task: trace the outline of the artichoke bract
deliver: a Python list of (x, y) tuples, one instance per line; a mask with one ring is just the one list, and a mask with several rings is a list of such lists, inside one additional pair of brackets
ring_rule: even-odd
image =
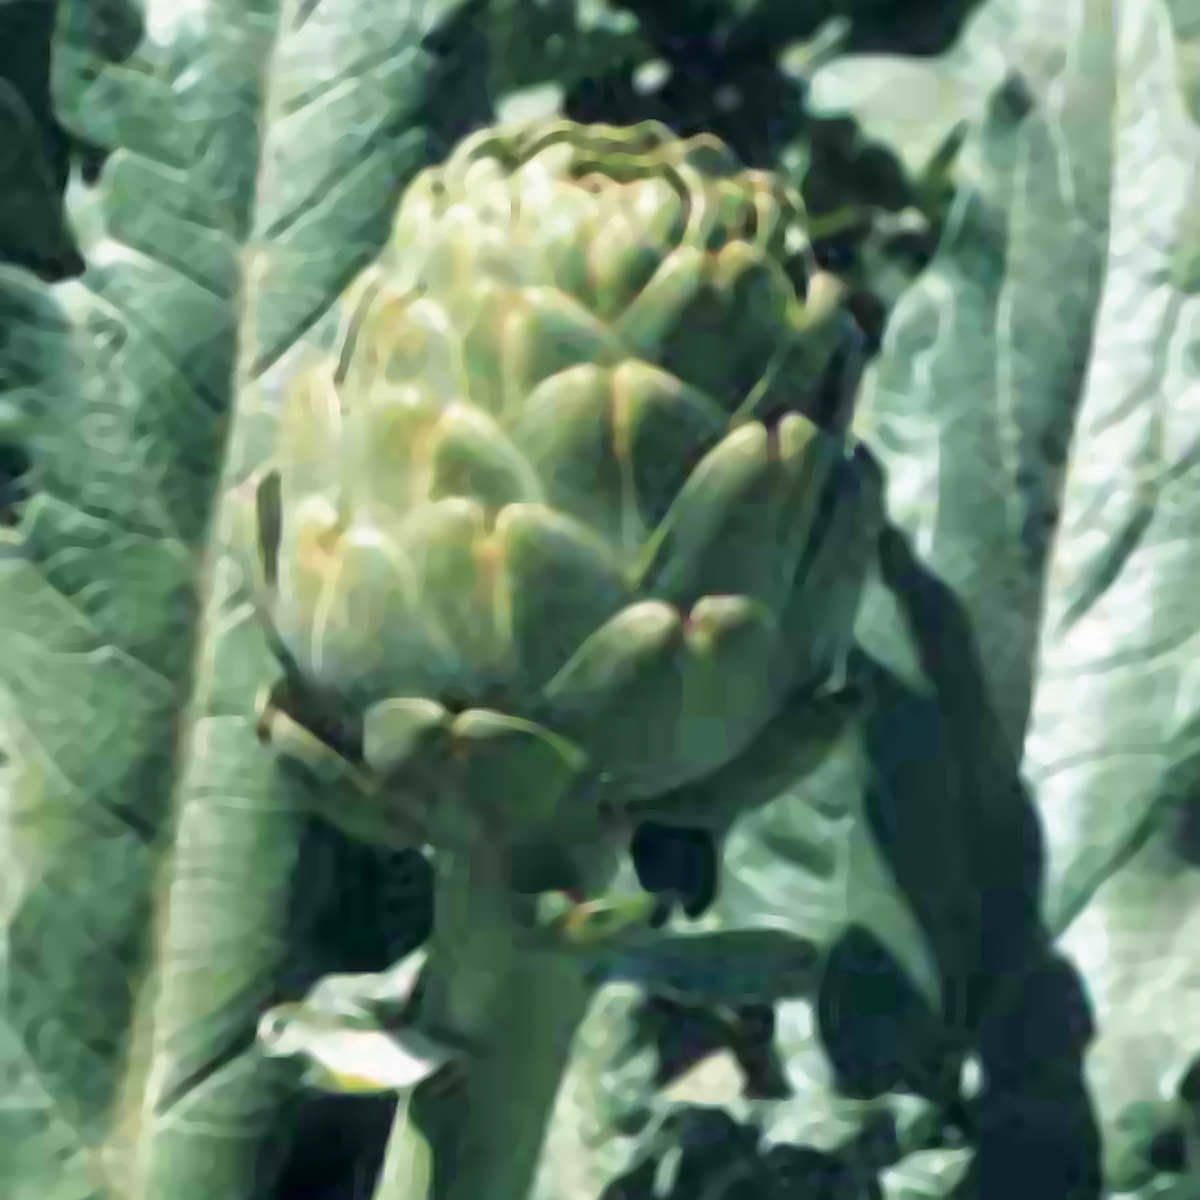
[(403, 197), (386, 250), (347, 290), (338, 347), (297, 378), (284, 405), (276, 459), (257, 481), (257, 575), (264, 612), (288, 667), (287, 717), (373, 775), (436, 794), (451, 774), (469, 803), (544, 820), (586, 780), (603, 780), (607, 796), (652, 796), (712, 771), (743, 750), (793, 689), (818, 683), (847, 645), (876, 486), (836, 426), (816, 423), (832, 391), (853, 385), (845, 365), (857, 335), (833, 278), (811, 268), (799, 197), (773, 174), (746, 169), (712, 136), (681, 139), (654, 122), (624, 128), (559, 121), (486, 129), (465, 140), (444, 164), (420, 173)]

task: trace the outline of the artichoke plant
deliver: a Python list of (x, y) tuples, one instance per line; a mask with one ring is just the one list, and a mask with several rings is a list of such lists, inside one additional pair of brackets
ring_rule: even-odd
[[(387, 249), (347, 290), (337, 345), (298, 374), (286, 398), (276, 458), (249, 484), (259, 607), (285, 671), (260, 708), (261, 735), (326, 773), (323, 812), (357, 835), (435, 848), (434, 930), (417, 1031), (439, 1026), (483, 1050), (466, 1065), (467, 1150), (455, 1149), (455, 1196), (522, 1196), (570, 1041), (594, 981), (572, 949), (578, 921), (541, 921), (548, 892), (569, 893), (584, 913), (597, 895), (608, 940), (649, 910), (620, 898), (622, 812), (706, 775), (744, 754), (781, 706), (825, 680), (846, 650), (867, 553), (879, 529), (879, 482), (867, 457), (847, 445), (845, 409), (859, 341), (835, 278), (814, 268), (798, 196), (775, 176), (746, 169), (713, 137), (679, 139), (655, 123), (623, 129), (559, 121), (484, 129), (415, 180), (401, 202)], [(426, 1171), (430, 1148), (414, 1132), (412, 1171)]]
[(786, 696), (825, 677), (847, 642), (864, 552), (873, 532), (874, 477), (846, 447), (844, 401), (853, 386), (857, 328), (841, 306), (837, 280), (813, 268), (799, 197), (775, 175), (745, 168), (711, 135), (682, 140), (655, 122), (624, 128), (559, 121), (488, 128), (467, 139), (442, 166), (422, 172), (403, 197), (385, 253), (348, 288), (338, 346), (297, 377), (284, 410), (277, 459), (256, 481), (257, 585), (288, 678), (263, 711), (265, 733), (334, 753), (375, 781), (385, 781), (383, 825), (407, 835), (400, 809), (423, 828), (484, 811), (519, 826), (549, 821), (601, 794), (611, 804), (661, 793), (710, 772), (743, 751)]

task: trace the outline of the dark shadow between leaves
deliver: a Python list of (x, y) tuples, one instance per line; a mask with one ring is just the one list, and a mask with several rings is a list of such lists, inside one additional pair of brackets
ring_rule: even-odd
[(396, 1108), (395, 1096), (369, 1096), (317, 1095), (298, 1106), (288, 1131), (291, 1135), (291, 1152), (271, 1194), (279, 1200), (356, 1200), (371, 1195), (383, 1164), (384, 1152)]
[[(947, 998), (967, 1030), (974, 1030), (999, 984), (1018, 978), (1024, 966), (1039, 959), (1046, 942), (1039, 915), (1043, 870), (1041, 837), (1037, 818), (986, 689), (985, 679), (970, 621), (950, 589), (918, 563), (904, 536), (889, 528), (880, 535), (880, 566), (883, 582), (898, 603), (923, 673), (933, 686), (933, 699), (922, 699), (877, 665), (863, 660), (875, 700), (866, 733), (878, 785), (870, 806), (873, 823), (900, 881), (939, 949), (950, 950), (966, 972), (964, 996)], [(940, 851), (958, 858), (956, 887), (966, 886), (967, 894), (951, 904), (930, 873)], [(958, 954), (973, 941), (977, 950), (958, 960)], [(941, 766), (933, 769), (925, 756), (936, 753)]]
[[(984, 1090), (971, 1105), (977, 1152), (969, 1194), (990, 1198), (1015, 1194), (1082, 1200), (1100, 1195), (1099, 1137), (1082, 1073), (1084, 1052), (1093, 1032), (1085, 991), (1074, 969), (1053, 953), (1040, 920), (1043, 849), (1036, 815), (988, 695), (975, 641), (967, 616), (949, 588), (919, 564), (902, 533), (890, 528), (880, 536), (879, 559), (882, 581), (898, 605), (931, 694), (920, 697), (873, 660), (861, 655), (854, 672), (871, 697), (864, 731), (874, 777), (867, 808), (876, 839), (928, 937), (943, 976), (946, 1023), (940, 1034), (898, 986), (856, 930), (834, 951), (823, 987), (824, 1008), (837, 996), (839, 1015), (831, 1058), (848, 1057), (852, 1046), (863, 1071), (864, 1046), (881, 1045), (880, 1067), (901, 1043), (911, 1058), (924, 1037), (940, 1088), (947, 1086), (934, 1053), (945, 1041), (959, 1053), (975, 1050), (983, 1068)], [(867, 969), (879, 1003), (867, 1006), (859, 979)], [(892, 1076), (910, 1087), (917, 1083), (892, 1062)]]

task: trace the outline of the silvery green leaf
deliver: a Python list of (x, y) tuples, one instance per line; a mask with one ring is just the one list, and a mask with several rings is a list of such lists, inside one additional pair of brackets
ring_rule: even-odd
[(454, 1052), (417, 1030), (374, 1028), (362, 1017), (351, 1017), (301, 1004), (275, 1006), (263, 1015), (258, 1030), (258, 1040), (267, 1056), (300, 1059), (305, 1065), (304, 1082), (323, 1090), (335, 1092), (408, 1091), (452, 1060)]

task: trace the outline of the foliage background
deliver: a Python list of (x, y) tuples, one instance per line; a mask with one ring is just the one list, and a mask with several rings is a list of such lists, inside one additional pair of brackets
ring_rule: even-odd
[[(863, 385), (858, 428), (887, 472), (891, 522), (860, 624), (853, 717), (835, 697), (788, 746), (758, 805), (715, 832), (721, 882), (702, 919), (710, 930), (779, 926), (822, 944), (830, 958), (820, 994), (717, 1005), (702, 970), (672, 994), (655, 965), (602, 993), (564, 1087), (539, 1188), (547, 1198), (946, 1197), (1197, 1197), (1200, 1174), (1200, 902), (1197, 825), (1200, 352), (1200, 20), (1185, 0), (986, 0), (985, 4), (716, 0), (156, 0), (7, 0), (0, 9), (0, 822), (3, 1010), (0, 1014), (0, 1176), (10, 1196), (331, 1199), (371, 1195), (391, 1117), (391, 1101), (313, 1096), (253, 1048), (257, 1013), (333, 971), (377, 971), (424, 937), (429, 921), (429, 869), (417, 853), (384, 853), (342, 839), (298, 804), (310, 782), (266, 758), (252, 734), (252, 696), (272, 670), (225, 547), (225, 498), (266, 446), (278, 384), (340, 289), (379, 247), (403, 184), (480, 123), (549, 105), (584, 120), (662, 119), (681, 133), (716, 131), (749, 163), (789, 172), (810, 205), (822, 260), (850, 276), (874, 360)], [(683, 892), (695, 884), (678, 841), (653, 830), (642, 848)], [(735, 772), (692, 800), (720, 801), (750, 786)], [(935, 1018), (918, 986), (932, 968), (943, 1007)]]

